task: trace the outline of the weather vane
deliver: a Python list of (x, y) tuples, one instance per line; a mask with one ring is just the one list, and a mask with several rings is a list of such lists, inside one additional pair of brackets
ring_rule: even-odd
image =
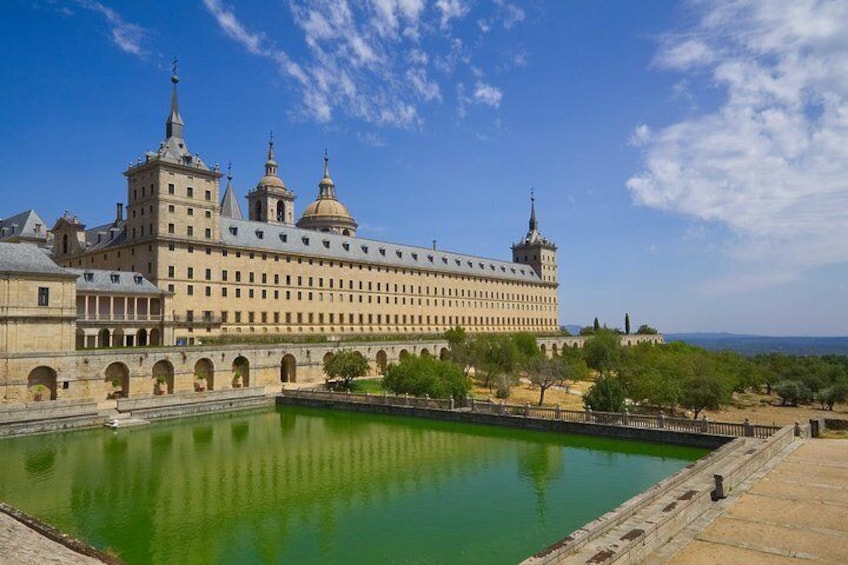
[(178, 60), (175, 56), (172, 62), (172, 71), (175, 76), (177, 74), (178, 64)]

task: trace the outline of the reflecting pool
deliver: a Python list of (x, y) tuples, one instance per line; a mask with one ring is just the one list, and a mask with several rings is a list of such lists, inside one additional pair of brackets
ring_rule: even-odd
[(281, 407), (169, 421), (115, 431), (103, 429), (0, 440), (0, 499), (104, 549), (112, 548), (128, 563), (346, 563), (515, 563), (562, 537), (705, 454), (703, 449), (323, 410)]

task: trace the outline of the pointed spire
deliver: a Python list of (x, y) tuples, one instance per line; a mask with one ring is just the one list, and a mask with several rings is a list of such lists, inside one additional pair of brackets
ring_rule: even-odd
[(178, 60), (174, 57), (173, 64), (171, 81), (173, 85), (169, 116), (166, 122), (166, 139), (173, 138), (184, 139), (183, 130), (184, 124), (179, 112), (177, 86), (179, 79), (177, 74)]
[(277, 176), (277, 163), (274, 157), (274, 149), (273, 151), (274, 142), (273, 131), (270, 131), (269, 147), (268, 152), (268, 158), (266, 162), (265, 168), (265, 172), (266, 176)]
[(535, 205), (535, 188), (531, 186), (531, 192), (530, 190), (531, 198), (531, 213), (529, 223), (529, 233), (538, 232), (538, 226), (536, 218)]
[(319, 198), (324, 198), (335, 199), (335, 187), (334, 182), (330, 176), (329, 171), (329, 158), (327, 149), (324, 150), (324, 168), (323, 177), (319, 184)]
[(221, 203), (221, 216), (234, 219), (244, 219), (232, 184), (233, 175), (232, 172), (232, 165), (231, 161), (228, 165), (228, 172), (227, 176), (228, 182)]

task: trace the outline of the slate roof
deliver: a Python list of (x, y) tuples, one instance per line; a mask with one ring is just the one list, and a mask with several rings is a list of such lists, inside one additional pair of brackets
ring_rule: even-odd
[(128, 272), (93, 269), (65, 269), (69, 272), (78, 277), (76, 285), (78, 291), (101, 292), (106, 292), (122, 294), (138, 294), (149, 295), (153, 294), (160, 295), (164, 292), (137, 272)]
[(221, 218), (220, 226), (222, 242), (226, 245), (274, 252), (306, 255), (321, 258), (369, 263), (386, 267), (414, 269), (458, 275), (493, 278), (533, 283), (541, 282), (535, 271), (527, 265), (425, 248), (320, 232), (288, 226), (283, 226), (252, 221)]
[(44, 250), (34, 245), (25, 243), (0, 243), (0, 272), (5, 273), (56, 275), (70, 277), (74, 276), (69, 270), (59, 266), (48, 256)]
[(121, 220), (116, 222), (115, 221), (102, 225), (94, 227), (85, 231), (86, 245), (86, 251), (96, 250), (124, 243), (126, 239), (126, 230), (125, 228), (126, 220)]
[[(37, 212), (31, 209), (30, 210), (18, 213), (6, 219), (0, 220), (0, 241), (15, 238), (21, 238), (36, 241), (46, 241), (46, 236), (48, 228), (44, 221)], [(40, 233), (36, 233), (36, 224), (40, 224)]]

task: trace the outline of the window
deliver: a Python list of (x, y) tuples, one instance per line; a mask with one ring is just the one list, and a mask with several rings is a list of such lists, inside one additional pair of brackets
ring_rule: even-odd
[(193, 285), (187, 285), (187, 294), (189, 295), (193, 295), (194, 293), (194, 289)]
[(193, 279), (193, 269), (192, 267), (188, 267), (187, 270), (187, 278), (189, 279)]
[(175, 275), (175, 270), (174, 266), (168, 266), (168, 277), (173, 278)]
[(210, 228), (206, 228), (205, 231), (205, 238), (207, 239), (211, 239), (212, 235), (212, 231)]
[(193, 226), (187, 226), (187, 236), (192, 237), (193, 235)]
[(189, 207), (188, 209), (187, 207), (187, 215), (192, 216), (194, 215), (194, 211), (193, 208)]
[(193, 196), (193, 187), (187, 187), (187, 197), (192, 198)]
[(207, 190), (206, 192), (205, 190), (205, 200), (210, 201), (211, 199), (211, 191)]
[(174, 194), (175, 192), (175, 185), (171, 183), (171, 184), (168, 185), (168, 193), (170, 194)]
[(174, 234), (175, 232), (175, 226), (173, 223), (169, 223), (168, 226), (168, 233), (170, 234)]
[(38, 306), (49, 306), (49, 288), (45, 287), (38, 287)]

